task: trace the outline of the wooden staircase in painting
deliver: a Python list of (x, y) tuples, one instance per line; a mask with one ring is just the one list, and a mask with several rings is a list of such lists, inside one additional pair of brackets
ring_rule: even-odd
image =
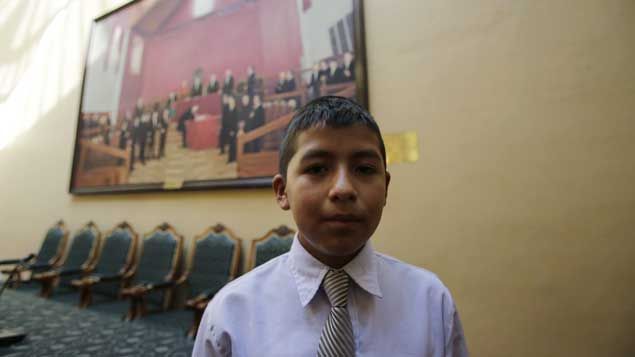
[(80, 142), (80, 151), (76, 174), (74, 178), (76, 187), (99, 186), (107, 186), (127, 183), (128, 179), (131, 153), (130, 149), (126, 150), (122, 150), (118, 148), (100, 143), (92, 142), (83, 138)]

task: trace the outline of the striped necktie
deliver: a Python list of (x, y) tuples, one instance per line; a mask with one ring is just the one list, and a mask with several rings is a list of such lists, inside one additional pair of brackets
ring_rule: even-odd
[(354, 356), (354, 337), (349, 314), (347, 308), (347, 304), (349, 284), (349, 277), (343, 270), (329, 270), (324, 279), (322, 286), (327, 295), (331, 305), (330, 313), (322, 330), (317, 355), (319, 357), (350, 357)]

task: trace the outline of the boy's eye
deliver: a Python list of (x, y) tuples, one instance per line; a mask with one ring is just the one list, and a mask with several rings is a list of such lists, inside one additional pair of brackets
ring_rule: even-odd
[(320, 175), (326, 173), (327, 169), (326, 166), (322, 165), (314, 165), (310, 166), (305, 169), (305, 173), (312, 175)]
[(371, 175), (376, 173), (377, 171), (376, 167), (375, 167), (371, 165), (361, 165), (356, 168), (356, 170), (357, 172), (363, 175)]

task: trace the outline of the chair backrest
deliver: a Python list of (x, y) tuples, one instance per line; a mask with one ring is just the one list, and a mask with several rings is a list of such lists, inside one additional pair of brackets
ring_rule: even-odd
[(112, 276), (125, 273), (130, 267), (133, 262), (138, 239), (138, 235), (127, 222), (122, 222), (116, 226), (106, 234), (103, 242), (99, 259), (92, 274), (103, 276)]
[(65, 249), (68, 238), (68, 231), (65, 226), (64, 222), (60, 220), (48, 230), (38, 253), (36, 257), (35, 264), (49, 264), (53, 265), (62, 255)]
[[(138, 235), (127, 222), (122, 222), (106, 234), (102, 246), (100, 255), (92, 274), (104, 277), (113, 276), (123, 274), (130, 270), (134, 262), (138, 241)], [(115, 296), (119, 293), (121, 286), (121, 281), (109, 281), (98, 284), (93, 287), (93, 291), (106, 295)]]
[(156, 284), (156, 283), (169, 281), (174, 278), (182, 252), (183, 239), (168, 223), (163, 223), (145, 236), (142, 244), (140, 257), (133, 280), (133, 284), (148, 283)]
[(233, 232), (221, 224), (209, 228), (195, 238), (192, 242), (192, 246), (189, 255), (189, 260), (188, 267), (184, 275), (187, 279), (190, 290), (190, 296), (195, 297), (201, 294), (208, 295), (213, 295), (237, 275), (241, 249), (241, 240), (235, 236)]
[(62, 269), (77, 269), (86, 268), (96, 256), (101, 236), (101, 234), (96, 225), (91, 220), (74, 235), (74, 236), (64, 263), (62, 265)]
[(261, 238), (255, 239), (251, 242), (251, 246), (248, 267), (248, 271), (272, 259), (289, 251), (294, 237), (295, 231), (284, 225), (281, 225), (280, 227), (273, 229), (268, 232)]

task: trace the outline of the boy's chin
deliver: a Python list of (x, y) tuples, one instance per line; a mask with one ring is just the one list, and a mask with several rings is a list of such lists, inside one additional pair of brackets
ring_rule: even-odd
[(318, 247), (322, 254), (327, 255), (333, 257), (347, 257), (356, 254), (365, 244), (368, 238), (350, 238), (329, 237), (319, 242)]
[(334, 231), (330, 230), (317, 232), (307, 236), (301, 233), (299, 236), (300, 242), (308, 252), (316, 258), (326, 263), (325, 260), (346, 260), (346, 258), (352, 259), (361, 249), (370, 237), (360, 232), (354, 232)]

